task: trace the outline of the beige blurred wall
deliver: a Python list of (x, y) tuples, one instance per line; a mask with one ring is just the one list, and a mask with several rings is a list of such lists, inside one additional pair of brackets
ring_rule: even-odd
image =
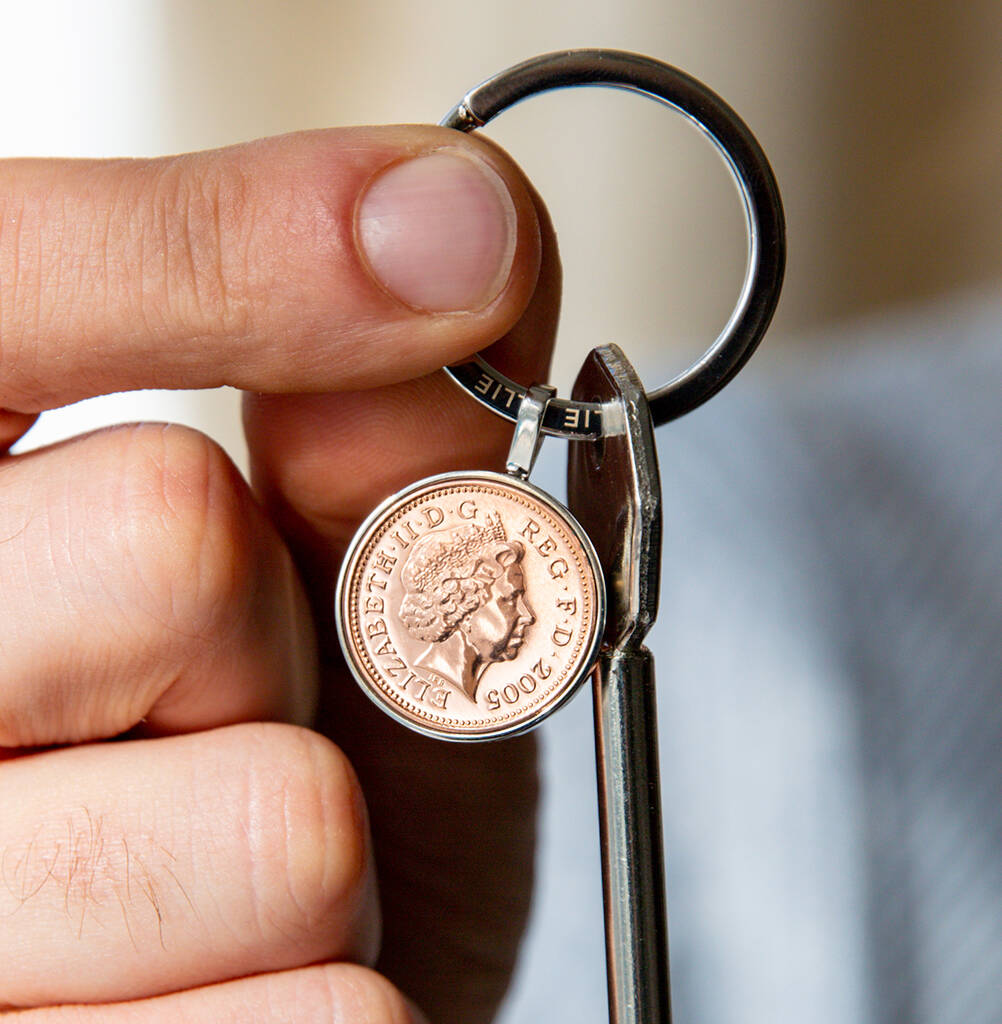
[[(774, 164), (786, 204), (789, 232), (788, 280), (773, 334), (791, 338), (812, 327), (892, 304), (914, 302), (953, 288), (998, 283), (1002, 265), (1002, 6), (994, 0), (964, 4), (846, 0), (699, 1), (511, 0), (507, 2), (260, 2), (163, 0), (165, 63), (173, 77), (164, 145), (176, 149), (214, 145), (262, 134), (326, 124), (436, 119), (476, 81), (529, 55), (571, 46), (600, 45), (643, 51), (687, 69), (723, 95), (751, 125)], [(595, 344), (614, 339), (649, 366), (665, 363), (657, 349), (670, 341), (685, 355), (700, 348), (725, 322), (740, 279), (744, 256), (739, 206), (724, 170), (706, 144), (669, 112), (631, 96), (589, 90), (532, 100), (487, 128), (527, 169), (551, 207), (563, 245), (566, 296), (560, 349), (565, 377), (580, 354)]]

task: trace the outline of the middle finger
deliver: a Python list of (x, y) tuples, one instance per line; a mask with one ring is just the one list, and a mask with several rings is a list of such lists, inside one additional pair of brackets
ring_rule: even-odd
[(178, 732), (261, 718), (307, 722), (312, 710), (316, 679), (309, 614), (288, 553), (227, 457), (204, 436), (184, 428), (146, 425), (104, 431), (46, 450), (0, 461), (0, 640), (0, 748), (74, 742), (117, 735), (144, 720), (147, 732)]

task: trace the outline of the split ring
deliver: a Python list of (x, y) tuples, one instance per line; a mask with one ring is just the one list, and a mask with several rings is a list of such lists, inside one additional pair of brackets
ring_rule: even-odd
[[(703, 355), (689, 368), (647, 396), (655, 426), (680, 417), (712, 397), (735, 376), (755, 350), (770, 322), (779, 298), (785, 264), (785, 230), (783, 210), (775, 178), (763, 151), (746, 125), (724, 101), (705, 86), (678, 69), (645, 56), (615, 50), (583, 49), (547, 54), (525, 61), (481, 83), (447, 114), (441, 125), (468, 132), (483, 126), (508, 107), (535, 94), (565, 87), (598, 86), (626, 89), (663, 102), (695, 125), (718, 150), (739, 190), (745, 215), (747, 254), (745, 275), (736, 305), (724, 329)], [(494, 411), (514, 421), (526, 389), (497, 371), (478, 356), (468, 362), (445, 368), (455, 381)], [(603, 424), (603, 406), (554, 398), (547, 408), (542, 430), (548, 434), (576, 438), (594, 438), (616, 430), (612, 423)]]

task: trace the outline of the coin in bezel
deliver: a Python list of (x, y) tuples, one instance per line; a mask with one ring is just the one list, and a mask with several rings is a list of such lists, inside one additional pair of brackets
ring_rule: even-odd
[(348, 665), (367, 695), (395, 718), (420, 732), (456, 741), (492, 739), (527, 731), (568, 699), (591, 670), (603, 630), (605, 605), (601, 572), (591, 542), (567, 510), (541, 490), (513, 476), (487, 472), (450, 473), (420, 481), (389, 499), (371, 514), (353, 539), (339, 578), (337, 600), (338, 632)]

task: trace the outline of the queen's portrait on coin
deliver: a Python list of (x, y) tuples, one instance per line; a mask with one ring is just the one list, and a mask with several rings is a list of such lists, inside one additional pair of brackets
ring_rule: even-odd
[(416, 543), (400, 574), (405, 593), (399, 612), (401, 622), (414, 638), (430, 644), (415, 660), (415, 665), (460, 690), (473, 702), (483, 673), (494, 663), (515, 659), (535, 616), (526, 596), (522, 565), (526, 547), (518, 540), (508, 540), (500, 517), (495, 515), (482, 524), (471, 524), (427, 534)]

